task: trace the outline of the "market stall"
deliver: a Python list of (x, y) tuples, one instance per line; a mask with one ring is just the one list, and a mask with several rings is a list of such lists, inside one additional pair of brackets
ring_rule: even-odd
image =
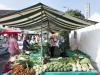
[(22, 74), (26, 74), (26, 75), (30, 74), (31, 75), (33, 74), (40, 75), (38, 74), (43, 75), (55, 75), (53, 74), (60, 75), (74, 75), (72, 74), (79, 75), (96, 75), (97, 72), (96, 71), (93, 67), (91, 63), (90, 58), (88, 57), (89, 56), (79, 51), (74, 52), (69, 50), (68, 53), (67, 51), (68, 56), (63, 58), (62, 57), (54, 58), (49, 58), (48, 56), (48, 58), (44, 60), (44, 64), (41, 63), (41, 56), (40, 52), (39, 52), (35, 50), (31, 51), (27, 51), (24, 53), (22, 53), (16, 57), (11, 60), (12, 61), (13, 59), (13, 63), (11, 64), (12, 66), (12, 68), (9, 73), (14, 74), (20, 75)]
[[(0, 21), (0, 25), (1, 24), (5, 26), (17, 27), (23, 29), (38, 30), (41, 32), (41, 40), (40, 44), (35, 44), (30, 47), (29, 52), (25, 51), (25, 53), (21, 53), (20, 55), (14, 57), (11, 65), (11, 69), (10, 69), (9, 73), (17, 75), (24, 75), (22, 74), (31, 75), (35, 75), (33, 74), (40, 75), (55, 75), (53, 74), (60, 75), (73, 75), (71, 74), (80, 75), (96, 75), (96, 71), (95, 70), (91, 64), (90, 60), (86, 55), (76, 52), (68, 52), (69, 54), (69, 55), (66, 53), (67, 56), (63, 58), (61, 57), (56, 58), (52, 58), (48, 57), (48, 56), (44, 58), (43, 53), (44, 48), (43, 45), (43, 31), (48, 31), (47, 33), (49, 36), (49, 32), (58, 32), (62, 30), (69, 31), (81, 28), (94, 24), (98, 23), (93, 21), (92, 21), (84, 19), (84, 20), (79, 19), (71, 16), (60, 11), (56, 10), (41, 3), (39, 3), (31, 7), (15, 12), (12, 14), (11, 14), (1, 17)], [(65, 48), (66, 51), (72, 51), (70, 50), (66, 50)]]

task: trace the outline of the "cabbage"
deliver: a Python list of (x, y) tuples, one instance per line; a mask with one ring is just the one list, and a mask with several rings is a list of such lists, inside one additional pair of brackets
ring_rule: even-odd
[(87, 58), (83, 58), (85, 59), (81, 59), (80, 63), (83, 64), (90, 64), (90, 60)]

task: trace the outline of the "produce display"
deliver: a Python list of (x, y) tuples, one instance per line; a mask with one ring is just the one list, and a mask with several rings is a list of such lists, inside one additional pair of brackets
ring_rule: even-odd
[(38, 75), (43, 72), (81, 72), (79, 71), (83, 72), (90, 71), (94, 70), (93, 66), (92, 66), (89, 58), (83, 54), (79, 53), (80, 52), (72, 53), (72, 56), (68, 57), (70, 56), (65, 57), (53, 58), (47, 58), (47, 56), (43, 62), (45, 63), (43, 65), (40, 58), (40, 55), (41, 57), (40, 52), (28, 51), (24, 52), (26, 53), (21, 53), (21, 54), (17, 56), (13, 62), (13, 63), (10, 73), (14, 74), (15, 75)]
[(72, 71), (72, 65), (68, 64), (63, 64), (59, 62), (51, 62), (53, 63), (49, 63), (46, 70), (44, 71), (49, 72), (63, 72)]
[(78, 50), (73, 51), (71, 50), (66, 50), (66, 53), (67, 57), (75, 57), (82, 58), (87, 57), (85, 58), (90, 58), (88, 55)]
[(23, 65), (17, 64), (18, 65), (14, 65), (12, 70), (11, 71), (12, 74), (17, 75), (34, 75), (35, 73), (35, 69), (33, 68), (24, 68)]
[(39, 52), (37, 51), (41, 48), (40, 47), (39, 43), (35, 43), (33, 44), (29, 47), (28, 51), (34, 51)]
[(10, 73), (16, 75), (40, 75), (38, 74), (42, 71), (41, 66), (41, 62), (38, 58), (40, 57), (35, 57), (39, 60), (36, 60), (32, 59), (33, 52), (29, 51), (24, 52), (26, 53), (22, 53), (16, 57), (11, 60), (11, 61), (14, 60), (12, 66)]
[(74, 71), (78, 71), (76, 72), (81, 71), (90, 71), (94, 70), (94, 69), (91, 64), (90, 60), (87, 58), (77, 59), (76, 57), (72, 58), (73, 57), (68, 57), (66, 58), (61, 58), (57, 60), (57, 58), (54, 62), (54, 60), (47, 64), (47, 67), (45, 71), (48, 72), (63, 72)]
[(22, 67), (24, 66), (20, 64), (16, 64), (16, 66), (15, 64), (10, 72), (11, 74), (18, 75), (39, 75), (44, 69), (44, 67), (40, 65), (31, 67), (26, 67), (28, 68)]
[(32, 60), (30, 60), (28, 55), (22, 54), (17, 57), (20, 59), (15, 59), (14, 64), (13, 62), (11, 73), (15, 75), (34, 75), (36, 73), (34, 67), (33, 69), (34, 64)]

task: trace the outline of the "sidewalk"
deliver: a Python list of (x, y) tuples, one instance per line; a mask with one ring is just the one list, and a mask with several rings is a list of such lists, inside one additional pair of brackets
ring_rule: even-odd
[(97, 72), (97, 75), (100, 75), (100, 72), (99, 67), (97, 63), (91, 60), (91, 62), (93, 66)]

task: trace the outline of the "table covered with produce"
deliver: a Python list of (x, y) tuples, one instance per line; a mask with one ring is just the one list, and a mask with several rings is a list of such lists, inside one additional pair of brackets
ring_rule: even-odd
[(45, 71), (40, 74), (43, 75), (96, 75), (96, 71), (95, 70), (88, 59), (86, 58), (81, 59), (80, 61), (78, 60), (77, 59), (75, 64), (75, 60), (74, 60), (71, 58), (59, 58), (54, 60), (53, 58), (50, 63), (46, 64), (47, 65)]
[[(48, 57), (41, 58), (41, 50), (38, 48), (34, 48), (36, 49), (29, 49), (31, 50), (24, 52), (26, 53), (21, 53), (21, 54), (13, 58), (12, 60), (14, 59), (13, 63), (11, 63), (11, 68), (9, 72), (10, 74), (19, 75), (96, 75), (97, 72), (96, 71), (91, 64), (91, 62), (89, 56), (85, 54), (78, 50), (74, 51), (68, 50), (66, 50), (66, 57), (61, 57), (51, 58), (47, 56)], [(42, 61), (44, 62), (41, 62)]]
[(54, 58), (49, 61), (52, 61), (46, 64), (47, 65), (47, 69), (46, 67), (45, 72), (42, 72), (41, 75), (96, 75), (97, 72), (93, 67), (90, 60), (89, 56), (85, 54), (78, 50), (74, 51), (68, 50), (66, 50), (67, 57), (63, 58), (59, 57), (61, 58)]

